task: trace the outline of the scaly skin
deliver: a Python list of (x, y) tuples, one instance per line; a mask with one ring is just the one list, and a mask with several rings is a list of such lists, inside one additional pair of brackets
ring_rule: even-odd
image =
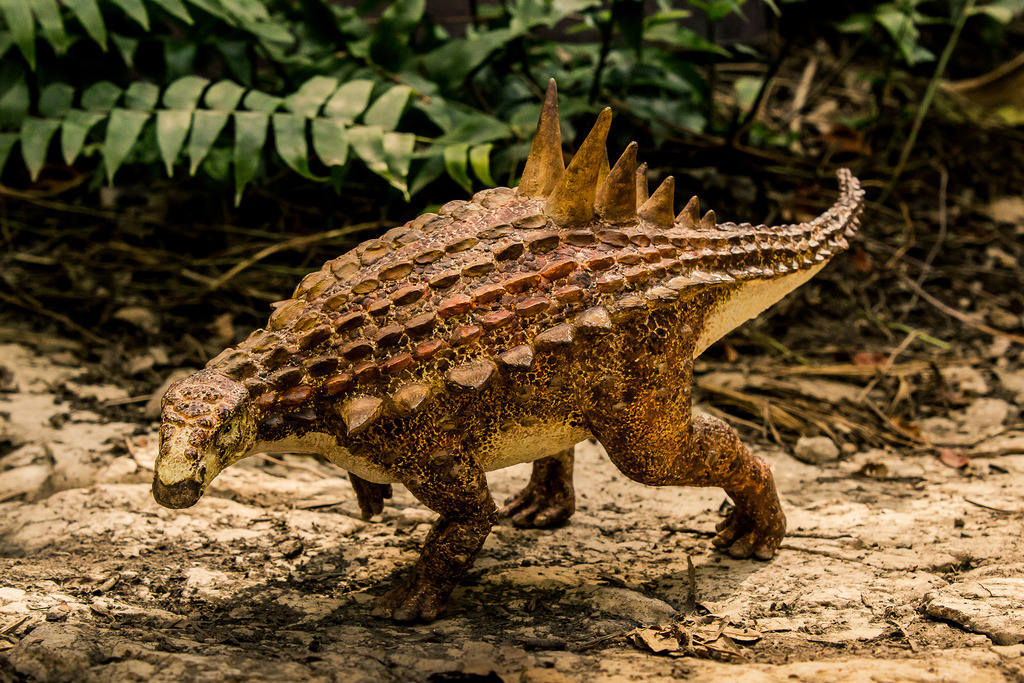
[(375, 613), (401, 621), (430, 620), (443, 613), (446, 598), (471, 566), (498, 515), (484, 472), (519, 462), (536, 461), (530, 484), (503, 511), (516, 525), (541, 527), (559, 525), (573, 514), (572, 446), (585, 438), (598, 438), (626, 476), (649, 485), (719, 486), (737, 505), (712, 542), (731, 556), (771, 559), (785, 533), (785, 521), (769, 468), (746, 448), (726, 422), (690, 414), (693, 359), (717, 338), (770, 305), (817, 272), (856, 232), (864, 194), (848, 171), (840, 171), (841, 196), (832, 209), (810, 223), (775, 227), (717, 223), (713, 211), (700, 218), (695, 197), (673, 218), (674, 183), (670, 177), (648, 198), (644, 166), (637, 168), (633, 143), (611, 169), (604, 149), (611, 113), (606, 109), (567, 169), (563, 167), (555, 88), (552, 82), (520, 187), (481, 191), (470, 201), (455, 201), (363, 244), (303, 279), (291, 298), (278, 304), (266, 327), (211, 361), (205, 369), (171, 387), (166, 396), (153, 495), (166, 507), (192, 506), (219, 471), (253, 451), (317, 452), (349, 470), (365, 519), (380, 511), (394, 481), (401, 483), (439, 517), (409, 578), (379, 599)]

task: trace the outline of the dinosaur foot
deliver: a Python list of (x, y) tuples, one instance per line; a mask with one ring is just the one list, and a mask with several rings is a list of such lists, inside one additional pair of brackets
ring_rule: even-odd
[(754, 557), (761, 560), (769, 560), (773, 558), (785, 534), (786, 528), (786, 521), (776, 498), (772, 503), (752, 512), (737, 505), (727, 517), (716, 525), (717, 534), (712, 540), (713, 546), (735, 558)]
[(448, 592), (442, 590), (435, 584), (424, 579), (418, 572), (414, 574), (376, 600), (371, 614), (375, 617), (390, 618), (397, 622), (431, 622), (445, 612)]
[(504, 508), (500, 510), (501, 515), (510, 518), (514, 526), (524, 528), (548, 528), (560, 525), (567, 521), (575, 511), (574, 493), (571, 486), (568, 492), (559, 487), (554, 490), (544, 484), (532, 482), (518, 494), (508, 499)]

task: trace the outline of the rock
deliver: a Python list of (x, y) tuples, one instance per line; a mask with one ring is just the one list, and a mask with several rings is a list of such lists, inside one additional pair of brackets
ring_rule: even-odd
[(1020, 328), (1021, 324), (1021, 317), (999, 307), (993, 307), (987, 312), (986, 317), (992, 326), (1002, 330), (1014, 331)]
[(31, 443), (23, 446), (12, 451), (0, 459), (0, 472), (30, 465), (53, 465), (53, 457), (45, 443)]
[(957, 623), (970, 631), (986, 635), (998, 645), (1013, 645), (1024, 641), (1024, 578), (985, 577), (975, 580), (956, 583), (928, 592), (924, 599), (924, 611), (931, 617)]
[(209, 599), (216, 599), (220, 598), (224, 590), (232, 586), (232, 579), (228, 574), (214, 570), (210, 570), (200, 567), (192, 567), (186, 573), (186, 581), (182, 594), (184, 598), (199, 597)]
[(520, 679), (521, 683), (575, 683), (573, 679), (553, 669), (532, 667), (525, 669), (521, 672)]
[(987, 394), (990, 389), (987, 381), (980, 371), (973, 367), (966, 366), (953, 366), (942, 368), (940, 372), (944, 380), (954, 388), (962, 392), (983, 395)]
[(659, 599), (647, 597), (638, 592), (622, 588), (609, 587), (600, 589), (590, 598), (594, 608), (601, 612), (615, 616), (630, 619), (641, 624), (655, 624), (675, 617), (678, 613), (671, 605)]
[(146, 333), (155, 335), (159, 333), (160, 329), (160, 325), (158, 317), (150, 309), (139, 306), (127, 306), (118, 310), (113, 314), (113, 318), (130, 324)]
[(110, 401), (122, 401), (130, 398), (130, 394), (124, 388), (113, 385), (105, 384), (81, 384), (77, 382), (67, 381), (64, 386), (67, 391), (78, 398), (85, 400), (92, 400), (100, 403)]
[(996, 370), (996, 374), (1003, 387), (1015, 394), (1014, 402), (1019, 406), (1024, 406), (1024, 371), (1019, 370), (1015, 372)]
[(43, 622), (13, 648), (7, 652), (6, 656), (17, 672), (33, 680), (47, 681), (80, 680), (81, 675), (100, 658), (98, 648), (86, 634), (78, 628), (62, 623)]
[(11, 370), (5, 366), (0, 365), (0, 393), (14, 393), (19, 391), (18, 385)]
[(291, 539), (281, 543), (278, 547), (278, 549), (282, 554), (285, 559), (292, 559), (300, 555), (303, 551), (303, 546), (301, 542), (295, 539)]
[(24, 494), (29, 501), (40, 497), (40, 492), (44, 490), (52, 472), (52, 466), (48, 464), (39, 464), (20, 467), (4, 471), (0, 477), (0, 503)]
[[(98, 472), (96, 476), (96, 483), (106, 484), (123, 483), (132, 483), (140, 481), (139, 470), (139, 465), (131, 456), (124, 456), (116, 458)], [(148, 476), (143, 476), (142, 480), (148, 479)]]
[(966, 430), (976, 435), (981, 432), (987, 432), (1001, 427), (1009, 416), (1010, 406), (1005, 400), (994, 398), (980, 398), (973, 402), (963, 413), (962, 421)]
[(799, 438), (794, 448), (793, 454), (797, 459), (809, 464), (819, 465), (835, 461), (839, 455), (839, 449), (831, 438), (824, 436), (804, 437)]

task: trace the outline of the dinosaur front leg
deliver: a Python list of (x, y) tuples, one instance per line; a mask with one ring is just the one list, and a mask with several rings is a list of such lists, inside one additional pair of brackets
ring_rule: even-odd
[(551, 456), (534, 461), (530, 482), (519, 494), (508, 499), (505, 506), (499, 513), (503, 516), (510, 517), (513, 524), (518, 527), (546, 528), (560, 525), (569, 519), (575, 510), (575, 499), (573, 481), (573, 467), (574, 449), (570, 448)]
[(484, 471), (464, 453), (440, 450), (428, 457), (427, 463), (405, 478), (403, 482), (413, 495), (427, 507), (440, 515), (427, 537), (420, 557), (407, 577), (397, 586), (377, 600), (373, 616), (388, 616), (397, 621), (430, 621), (444, 612), (447, 598), (472, 565), (497, 517), (496, 507), (489, 492)]
[(350, 483), (356, 495), (362, 519), (367, 522), (376, 514), (383, 513), (384, 499), (392, 499), (392, 486), (388, 484), (379, 484), (362, 479), (352, 472), (348, 472)]

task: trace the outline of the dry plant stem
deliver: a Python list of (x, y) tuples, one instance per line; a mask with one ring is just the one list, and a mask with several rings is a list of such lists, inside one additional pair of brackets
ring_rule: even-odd
[(1018, 514), (1020, 510), (995, 507), (965, 497), (964, 500), (969, 503), (978, 507), (1003, 514)]
[(906, 350), (909, 346), (920, 334), (918, 330), (912, 330), (889, 356), (879, 369), (879, 375), (872, 379), (857, 397), (856, 402), (860, 403), (868, 396), (870, 392), (876, 385), (879, 380), (888, 373), (889, 368), (891, 368), (895, 360), (902, 352)]
[(321, 233), (293, 238), (262, 249), (251, 257), (239, 263), (208, 285), (210, 291), (217, 290), (230, 280), (243, 271), (269, 256), (280, 251), (299, 248), (358, 232), (392, 226), (392, 223), (375, 221), (358, 224)]
[(65, 315), (46, 309), (43, 304), (28, 294), (23, 292), (18, 298), (0, 292), (0, 301), (47, 317), (59, 323), (68, 329), (80, 335), (94, 344), (104, 347), (108, 346), (110, 342), (76, 323)]
[(951, 57), (967, 17), (972, 12), (976, 0), (966, 0), (954, 22), (953, 29), (920, 104), (911, 130), (901, 152), (899, 160), (891, 178), (888, 186), (879, 201), (883, 203), (889, 198), (911, 154), (925, 117), (935, 96), (943, 74)]
[(945, 304), (928, 293), (920, 286), (906, 276), (901, 274), (900, 278), (903, 283), (919, 295), (923, 299), (937, 308), (944, 313), (972, 328), (992, 336), (1005, 338), (1020, 344), (1024, 344), (1024, 337), (1014, 334), (1001, 331), (971, 319), (968, 315)]
[(288, 468), (306, 471), (316, 475), (322, 479), (328, 479), (332, 477), (312, 467), (300, 464), (287, 462), (262, 453), (256, 455), (261, 459), (270, 463)]
[[(940, 251), (947, 236), (948, 224), (947, 192), (949, 175), (947, 169), (941, 166), (940, 170), (939, 197), (939, 233), (924, 261), (916, 282), (918, 286), (922, 286), (932, 268), (932, 263)], [(919, 295), (916, 291), (904, 311), (903, 320), (907, 318), (918, 302)]]

